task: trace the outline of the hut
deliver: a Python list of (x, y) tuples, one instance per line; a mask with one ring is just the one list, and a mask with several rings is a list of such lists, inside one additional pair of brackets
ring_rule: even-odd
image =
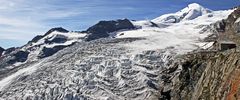
[(219, 41), (218, 44), (218, 48), (221, 52), (222, 51), (235, 48), (237, 47), (236, 43), (235, 43), (232, 41)]

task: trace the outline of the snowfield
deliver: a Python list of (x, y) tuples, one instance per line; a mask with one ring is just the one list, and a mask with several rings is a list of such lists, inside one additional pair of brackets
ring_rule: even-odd
[(141, 25), (138, 23), (142, 23), (143, 25), (142, 29), (134, 30), (130, 30), (117, 32), (115, 37), (118, 38), (130, 38), (130, 37), (134, 38), (138, 38), (143, 37), (141, 38), (146, 38), (146, 40), (136, 41), (132, 43), (126, 44), (125, 45), (129, 47), (134, 49), (134, 48), (140, 52), (142, 51), (149, 50), (163, 49), (169, 47), (175, 47), (177, 51), (177, 53), (182, 54), (183, 54), (202, 47), (201, 43), (209, 44), (201, 41), (202, 40), (212, 34), (214, 34), (210, 32), (200, 33), (203, 29), (205, 27), (217, 21), (227, 18), (228, 16), (233, 10), (226, 10), (224, 11), (212, 11), (211, 13), (207, 13), (194, 19), (190, 20), (185, 20), (178, 23), (175, 23), (165, 28), (153, 27), (146, 27), (146, 23), (143, 23), (145, 21), (135, 22), (134, 25), (136, 22), (139, 27)]

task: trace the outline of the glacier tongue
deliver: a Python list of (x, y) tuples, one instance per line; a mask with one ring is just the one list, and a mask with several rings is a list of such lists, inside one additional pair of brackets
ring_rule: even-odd
[(158, 99), (157, 94), (159, 94), (159, 90), (160, 88), (159, 84), (161, 80), (161, 71), (163, 71), (165, 65), (172, 59), (175, 54), (173, 53), (168, 53), (172, 49), (166, 50), (147, 51), (137, 54), (131, 54), (131, 50), (118, 44), (123, 44), (128, 43), (139, 39), (133, 39), (127, 38), (129, 39), (118, 39), (108, 40), (104, 39), (91, 42), (87, 43), (80, 43), (64, 49), (48, 59), (43, 66), (42, 63), (35, 72), (27, 77), (21, 76), (11, 84), (3, 90), (0, 94), (2, 98), (12, 98), (43, 99), (41, 98), (50, 99), (92, 99), (96, 100), (101, 99), (115, 99), (119, 100), (130, 99)]

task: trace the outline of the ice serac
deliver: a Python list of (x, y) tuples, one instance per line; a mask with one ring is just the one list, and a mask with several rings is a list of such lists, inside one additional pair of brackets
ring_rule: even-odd
[(125, 29), (133, 29), (135, 28), (133, 24), (127, 19), (118, 19), (120, 20), (102, 21), (101, 21), (95, 25), (87, 29), (87, 31), (90, 35), (88, 36), (86, 40), (89, 41), (101, 38), (104, 38), (109, 37), (109, 33), (114, 32)]
[(189, 4), (188, 7), (185, 8), (175, 13), (167, 14), (161, 16), (157, 18), (152, 20), (154, 22), (159, 24), (162, 23), (177, 23), (181, 21), (188, 20), (192, 20), (196, 18), (205, 14), (207, 14), (211, 12), (212, 12), (212, 11), (196, 3), (191, 3), (193, 4)]

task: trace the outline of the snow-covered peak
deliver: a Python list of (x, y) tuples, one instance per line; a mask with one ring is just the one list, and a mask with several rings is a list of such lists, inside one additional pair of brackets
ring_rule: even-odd
[(205, 8), (202, 6), (196, 3), (191, 3), (193, 4), (189, 4), (188, 7), (185, 8), (179, 12), (178, 13), (183, 16), (186, 14), (186, 16), (182, 19), (185, 20), (191, 20), (196, 18), (205, 14), (211, 13), (212, 11), (206, 8)]
[(186, 7), (179, 11), (175, 13), (166, 14), (161, 16), (157, 18), (152, 20), (153, 22), (158, 24), (163, 23), (179, 23), (181, 21), (188, 20), (192, 20), (198, 17), (212, 12), (212, 11), (196, 3), (191, 3), (193, 4), (190, 4)]
[[(187, 8), (190, 9), (207, 9), (202, 6), (196, 3), (191, 3), (193, 4), (189, 4)], [(186, 9), (186, 8), (185, 7), (185, 9)]]
[(185, 8), (178, 12), (178, 13), (182, 12), (186, 12), (193, 11), (193, 10), (203, 13), (201, 14), (206, 14), (212, 12), (211, 10), (200, 5), (196, 3), (191, 3), (193, 4), (190, 4)]

